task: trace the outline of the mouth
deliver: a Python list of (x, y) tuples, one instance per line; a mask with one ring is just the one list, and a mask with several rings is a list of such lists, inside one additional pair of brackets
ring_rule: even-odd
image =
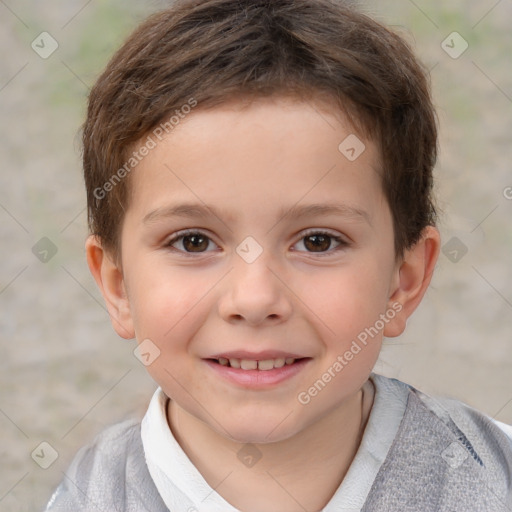
[(272, 353), (249, 354), (240, 352), (235, 354), (220, 354), (204, 360), (213, 372), (224, 380), (244, 389), (261, 390), (269, 390), (282, 383), (289, 380), (302, 373), (312, 360), (312, 357), (301, 357), (294, 354)]
[(248, 371), (253, 370), (268, 371), (293, 365), (297, 362), (311, 358), (309, 358), (280, 357), (272, 359), (245, 359), (233, 358), (219, 357), (217, 358), (211, 358), (207, 360), (221, 366)]

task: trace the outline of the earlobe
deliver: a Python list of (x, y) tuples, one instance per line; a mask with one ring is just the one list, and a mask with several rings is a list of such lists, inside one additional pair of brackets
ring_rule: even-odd
[(432, 226), (428, 226), (424, 230), (420, 239), (413, 247), (406, 251), (402, 260), (396, 271), (395, 278), (388, 305), (396, 310), (400, 309), (396, 316), (386, 326), (384, 330), (384, 336), (389, 337), (399, 336), (404, 331), (408, 319), (421, 302), (429, 286), (438, 257), (440, 248), (440, 236), (438, 230)]
[(87, 240), (85, 246), (88, 266), (104, 298), (111, 321), (113, 327), (119, 336), (126, 339), (133, 339), (135, 335), (129, 304), (122, 272), (112, 257), (103, 247), (98, 237), (94, 235), (90, 235)]

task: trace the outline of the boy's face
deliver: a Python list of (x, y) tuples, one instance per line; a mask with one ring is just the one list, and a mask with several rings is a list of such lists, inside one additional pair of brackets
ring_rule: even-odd
[[(183, 412), (198, 418), (220, 433), (241, 442), (266, 442), (286, 439), (353, 400), (374, 367), (381, 345), (382, 335), (395, 334), (399, 264), (395, 259), (392, 217), (378, 177), (379, 155), (374, 143), (365, 139), (365, 150), (354, 160), (361, 148), (350, 126), (317, 105), (276, 98), (256, 101), (245, 110), (234, 104), (192, 113), (138, 165), (131, 178), (132, 195), (122, 230), (122, 269), (129, 323), (139, 343), (148, 338), (161, 352), (148, 368), (150, 374)], [(295, 358), (295, 363), (271, 370), (243, 370), (219, 364), (220, 357), (248, 360), (240, 364), (253, 368), (254, 361), (271, 360), (280, 367), (284, 358)]]

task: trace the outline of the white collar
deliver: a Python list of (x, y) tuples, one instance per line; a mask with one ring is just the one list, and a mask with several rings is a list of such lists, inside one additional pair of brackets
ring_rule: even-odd
[[(168, 426), (166, 411), (168, 398), (159, 387), (154, 394), (142, 423), (141, 434), (146, 460), (150, 474), (166, 506), (174, 512), (239, 512), (210, 487), (177, 442)], [(322, 512), (339, 512), (343, 510), (361, 510), (382, 463), (385, 459), (397, 432), (405, 410), (409, 387), (402, 382), (372, 373), (370, 377), (375, 386), (374, 402), (360, 446), (352, 463), (342, 483)]]

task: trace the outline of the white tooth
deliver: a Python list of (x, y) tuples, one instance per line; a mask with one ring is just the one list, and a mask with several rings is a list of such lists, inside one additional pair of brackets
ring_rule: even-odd
[(296, 360), (293, 358), (286, 358), (285, 361), (286, 365), (291, 365)]
[(284, 366), (285, 364), (285, 358), (278, 358), (274, 360), (274, 368), (280, 368)]
[(274, 368), (274, 360), (261, 360), (259, 361), (258, 362), (258, 369), (261, 370), (270, 370)]
[(229, 362), (230, 366), (234, 368), (239, 368), (241, 367), (240, 360), (236, 359), (231, 359), (230, 357)]
[(245, 360), (241, 359), (240, 362), (240, 368), (244, 370), (252, 369), (250, 367), (251, 365), (249, 360)]
[(219, 364), (224, 365), (222, 366), (227, 366), (229, 361), (228, 359), (224, 358), (223, 359), (222, 357), (218, 359)]
[(257, 369), (258, 365), (258, 362), (254, 360), (243, 360), (243, 358), (240, 362), (240, 367), (244, 370), (253, 370)]

